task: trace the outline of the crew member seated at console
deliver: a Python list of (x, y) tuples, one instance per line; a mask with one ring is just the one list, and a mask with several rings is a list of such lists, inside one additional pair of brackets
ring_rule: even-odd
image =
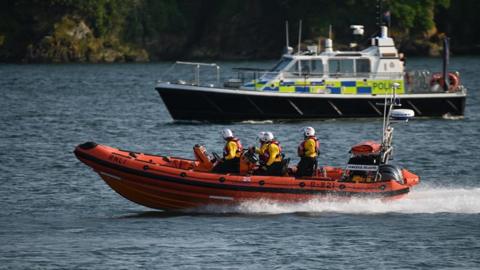
[(223, 152), (223, 157), (217, 164), (213, 169), (214, 172), (223, 173), (230, 173), (228, 172), (239, 173), (240, 158), (243, 148), (241, 143), (238, 138), (234, 137), (233, 132), (229, 129), (223, 129), (222, 132), (222, 136), (226, 143)]
[(252, 146), (254, 147), (249, 147), (249, 152), (257, 154), (259, 158), (259, 164), (260, 166), (264, 166), (266, 163), (265, 157), (264, 153), (268, 146), (268, 144), (265, 140), (265, 133), (267, 132), (260, 132), (258, 136), (258, 139), (260, 143), (260, 146), (258, 147)]
[(263, 135), (263, 140), (266, 145), (263, 154), (259, 154), (259, 160), (264, 160), (264, 165), (260, 164), (260, 166), (256, 174), (265, 175), (280, 176), (284, 174), (283, 157), (281, 146), (277, 140), (276, 141), (272, 132), (265, 132)]
[(304, 140), (298, 147), (298, 155), (301, 159), (297, 166), (297, 170), (295, 176), (297, 177), (308, 176), (312, 176), (316, 170), (318, 165), (317, 158), (320, 152), (320, 143), (315, 136), (315, 131), (313, 127), (305, 127), (304, 130)]

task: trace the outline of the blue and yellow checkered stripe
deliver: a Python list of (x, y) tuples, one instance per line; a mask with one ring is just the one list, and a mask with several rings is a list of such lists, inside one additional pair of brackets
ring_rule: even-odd
[(268, 83), (266, 82), (255, 82), (255, 87), (264, 91), (270, 91), (286, 93), (320, 93), (343, 94), (389, 94), (392, 90), (393, 83), (398, 83), (400, 86), (395, 93), (400, 94), (405, 93), (404, 83), (403, 80), (371, 80), (363, 81), (365, 80), (351, 81), (329, 81), (301, 80), (296, 81), (277, 81)]

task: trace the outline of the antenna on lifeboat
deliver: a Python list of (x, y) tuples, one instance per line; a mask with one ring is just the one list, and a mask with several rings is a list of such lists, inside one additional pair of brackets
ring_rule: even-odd
[(401, 107), (400, 100), (396, 96), (396, 92), (400, 87), (400, 83), (392, 83), (392, 92), (391, 96), (387, 100), (387, 94), (385, 94), (384, 109), (383, 123), (382, 144), (382, 155), (381, 159), (382, 163), (387, 164), (393, 154), (393, 144), (392, 146), (394, 128), (392, 127), (392, 123), (397, 122), (409, 122), (407, 121), (415, 116), (414, 111), (410, 109), (394, 109), (394, 107)]
[(298, 49), (297, 53), (300, 54), (301, 45), (301, 41), (302, 25), (302, 20), (299, 20), (299, 29), (298, 44)]

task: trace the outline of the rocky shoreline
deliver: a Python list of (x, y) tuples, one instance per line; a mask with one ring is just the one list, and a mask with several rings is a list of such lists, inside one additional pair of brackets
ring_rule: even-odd
[[(285, 21), (290, 21), (290, 44), (296, 48), (299, 19), (303, 20), (302, 45), (317, 44), (328, 36), (329, 26), (333, 27), (334, 48), (344, 50), (352, 40), (350, 25), (356, 23), (365, 23), (364, 43), (368, 42), (369, 36), (378, 30), (375, 1), (364, 3), (360, 1), (330, 1), (324, 0), (312, 1), (308, 10), (294, 0), (274, 1), (248, 1), (234, 0), (224, 1), (204, 0), (194, 1), (180, 0), (132, 1), (116, 0), (102, 1), (6, 0), (0, 2), (0, 62), (49, 63), (83, 62), (88, 63), (139, 62), (185, 59), (203, 60), (207, 59), (228, 60), (279, 59), (285, 45)], [(382, 9), (392, 11), (392, 26), (390, 30), (399, 50), (407, 56), (437, 56), (441, 54), (442, 40), (445, 36), (451, 37), (451, 50), (453, 54), (480, 54), (480, 28), (472, 27), (479, 17), (472, 11), (480, 9), (480, 2), (428, 1), (411, 3), (398, 0), (380, 1), (385, 5)]]
[[(81, 18), (73, 16), (64, 16), (59, 22), (54, 24), (52, 33), (43, 37), (37, 44), (28, 44), (25, 56), (20, 61), (26, 63), (68, 63), (72, 62), (81, 63), (147, 62), (159, 60), (171, 60), (176, 58), (200, 59), (246, 60), (251, 59), (277, 59), (281, 53), (281, 47), (275, 48), (274, 44), (265, 44), (266, 48), (252, 48), (247, 45), (244, 51), (237, 47), (232, 51), (218, 49), (214, 41), (201, 41), (189, 48), (181, 45), (187, 41), (177, 36), (170, 36), (167, 42), (155, 45), (149, 52), (143, 48), (123, 42), (117, 37), (113, 35), (102, 37), (95, 37), (93, 31)], [(441, 42), (438, 37), (433, 36), (426, 40), (417, 40), (411, 41), (400, 38), (400, 49), (405, 51), (411, 55), (438, 56), (441, 52)], [(338, 44), (339, 49), (346, 49), (348, 45)], [(314, 42), (311, 40), (306, 40), (303, 45)], [(152, 59), (151, 55), (156, 55)]]
[(37, 44), (28, 44), (26, 56), (22, 60), (22, 62), (37, 63), (61, 63), (76, 62), (101, 63), (124, 62), (149, 62), (149, 56), (145, 49), (139, 48), (120, 42), (118, 38), (111, 36), (98, 38), (94, 36), (93, 31), (88, 27), (84, 21), (77, 17), (65, 16), (59, 22), (55, 24), (52, 34), (44, 36)]

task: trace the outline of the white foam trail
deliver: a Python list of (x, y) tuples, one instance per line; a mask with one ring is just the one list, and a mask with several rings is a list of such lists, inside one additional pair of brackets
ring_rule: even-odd
[(480, 188), (425, 188), (411, 191), (407, 196), (401, 199), (392, 201), (383, 201), (379, 199), (372, 199), (354, 198), (350, 200), (316, 200), (300, 203), (283, 203), (264, 201), (255, 201), (243, 203), (237, 206), (211, 206), (201, 209), (202, 212), (217, 213), (269, 214), (281, 214), (298, 212), (315, 214), (328, 213), (369, 214), (396, 213), (409, 214), (430, 213), (451, 213), (474, 214), (480, 213)]

